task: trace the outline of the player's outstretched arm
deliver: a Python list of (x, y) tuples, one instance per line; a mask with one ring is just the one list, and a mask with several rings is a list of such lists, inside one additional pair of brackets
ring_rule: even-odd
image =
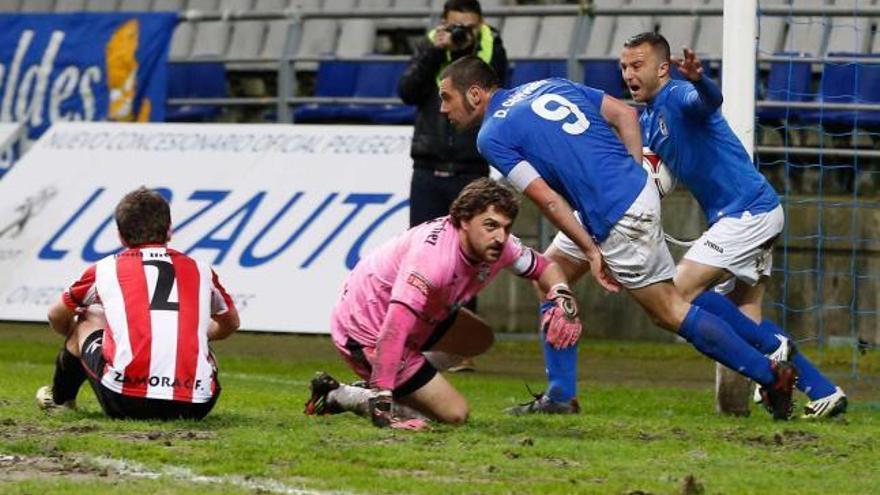
[(606, 94), (603, 97), (600, 111), (603, 117), (613, 128), (629, 152), (639, 164), (642, 160), (642, 140), (637, 111), (622, 101)]
[(538, 206), (541, 211), (551, 222), (571, 239), (584, 253), (590, 265), (590, 269), (594, 278), (604, 289), (610, 292), (619, 292), (620, 284), (609, 275), (600, 252), (590, 236), (574, 215), (573, 211), (566, 201), (557, 193), (541, 178), (535, 178), (523, 189), (523, 193)]
[(683, 51), (684, 57), (680, 59), (674, 57), (670, 60), (676, 65), (683, 76), (693, 83), (694, 90), (684, 95), (684, 104), (690, 111), (706, 117), (719, 108), (723, 101), (723, 96), (718, 86), (711, 79), (704, 77), (702, 63), (693, 50), (684, 47)]

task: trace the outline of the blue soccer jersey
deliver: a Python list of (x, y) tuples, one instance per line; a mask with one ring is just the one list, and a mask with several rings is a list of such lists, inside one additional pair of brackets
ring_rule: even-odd
[(521, 188), (539, 176), (578, 211), (589, 233), (599, 242), (604, 241), (614, 224), (621, 218), (643, 189), (647, 180), (647, 174), (632, 157), (600, 113), (603, 92), (563, 79), (554, 78), (530, 83), (508, 90), (497, 90), (489, 103), (477, 141), (478, 149), (491, 165)]
[(747, 211), (754, 214), (770, 211), (780, 204), (778, 196), (764, 177), (757, 171), (743, 146), (731, 129), (720, 111), (721, 95), (716, 84), (706, 77), (696, 84), (686, 81), (673, 80), (667, 83), (647, 106), (640, 119), (645, 144), (663, 159), (673, 175), (690, 190), (702, 207), (709, 225), (726, 216), (738, 217)]

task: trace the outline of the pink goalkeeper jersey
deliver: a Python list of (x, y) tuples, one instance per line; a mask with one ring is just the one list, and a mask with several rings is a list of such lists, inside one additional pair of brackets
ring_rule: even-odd
[(498, 261), (491, 263), (470, 261), (461, 250), (458, 231), (447, 216), (417, 226), (386, 243), (358, 263), (346, 282), (341, 296), (332, 315), (332, 333), (335, 343), (344, 346), (349, 337), (367, 347), (375, 347), (390, 303), (394, 301), (406, 305), (425, 323), (417, 334), (407, 336), (406, 347), (419, 349), (432, 333), (436, 324), (444, 320), (451, 312), (470, 299), (489, 283), (501, 269), (508, 267), (519, 276), (535, 278), (538, 265), (535, 252), (528, 248), (524, 248), (515, 236), (509, 236)]

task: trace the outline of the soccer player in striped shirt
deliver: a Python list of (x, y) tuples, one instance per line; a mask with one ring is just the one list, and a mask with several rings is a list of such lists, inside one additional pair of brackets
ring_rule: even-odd
[(48, 312), (50, 327), (67, 339), (57, 358), (53, 383), (37, 390), (37, 403), (41, 409), (74, 408), (78, 390), (85, 380), (89, 381), (105, 413), (114, 418), (152, 419), (201, 419), (212, 409), (220, 393), (216, 363), (207, 342), (228, 338), (239, 327), (239, 317), (232, 300), (210, 267), (166, 246), (171, 236), (170, 208), (166, 200), (156, 192), (141, 187), (125, 196), (115, 208), (115, 219), (125, 251), (108, 256), (91, 266), (64, 293)]

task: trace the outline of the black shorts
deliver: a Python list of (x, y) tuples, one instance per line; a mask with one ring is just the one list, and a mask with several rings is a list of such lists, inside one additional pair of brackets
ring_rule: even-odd
[(209, 413), (214, 406), (220, 394), (220, 386), (218, 381), (216, 391), (210, 401), (203, 403), (195, 403), (158, 399), (132, 397), (121, 394), (107, 388), (100, 381), (106, 362), (102, 352), (103, 330), (96, 330), (87, 337), (81, 350), (81, 360), (88, 376), (89, 381), (104, 412), (110, 417), (120, 419), (159, 419), (163, 420), (180, 419), (202, 419)]
[[(427, 360), (426, 360), (411, 377), (392, 391), (393, 397), (399, 399), (406, 397), (430, 382), (438, 372), (436, 368)], [(420, 350), (423, 352), (431, 349), (449, 330), (457, 317), (458, 312), (454, 311), (448, 318), (437, 324), (434, 330)], [(372, 369), (371, 364), (364, 353), (362, 344), (349, 337), (345, 345), (351, 356), (359, 365), (368, 370)]]

